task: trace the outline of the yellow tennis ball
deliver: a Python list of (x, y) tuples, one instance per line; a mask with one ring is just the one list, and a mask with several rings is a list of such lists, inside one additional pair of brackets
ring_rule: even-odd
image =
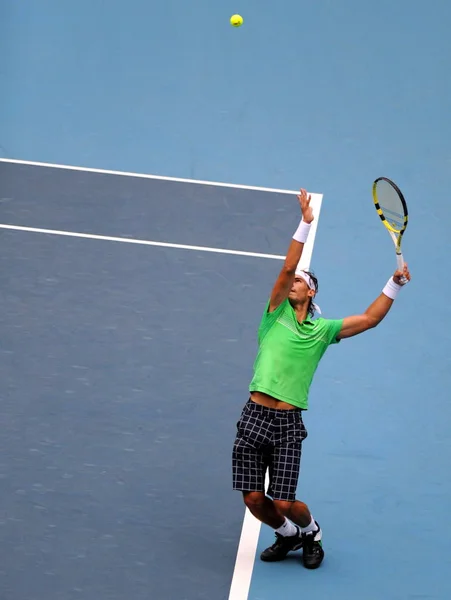
[(230, 18), (230, 22), (232, 26), (236, 27), (240, 27), (243, 23), (243, 18), (241, 15), (235, 14)]

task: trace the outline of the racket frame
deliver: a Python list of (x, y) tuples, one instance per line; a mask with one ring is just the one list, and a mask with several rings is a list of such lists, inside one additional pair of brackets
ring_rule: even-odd
[[(377, 214), (378, 214), (385, 228), (386, 228), (390, 235), (394, 244), (398, 269), (402, 271), (404, 267), (404, 257), (401, 249), (402, 239), (408, 224), (408, 210), (406, 201), (399, 187), (390, 179), (386, 177), (378, 177), (373, 183), (372, 191), (373, 199)], [(403, 207), (404, 217), (402, 228), (398, 231), (393, 228), (383, 213), (378, 200), (377, 193), (377, 184), (381, 181), (386, 181), (394, 190), (396, 192)]]

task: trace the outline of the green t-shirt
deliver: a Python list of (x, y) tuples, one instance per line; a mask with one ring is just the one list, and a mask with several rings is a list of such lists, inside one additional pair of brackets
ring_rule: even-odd
[(268, 300), (258, 330), (258, 352), (254, 364), (254, 374), (248, 391), (259, 391), (267, 394), (275, 398), (303, 409), (308, 409), (308, 399), (309, 389), (315, 372), (321, 359), (330, 344), (338, 343), (337, 336), (341, 330), (343, 319), (335, 320), (320, 318), (314, 320), (306, 319), (302, 324), (297, 321), (295, 311), (287, 299), (272, 312), (268, 312), (269, 304)]

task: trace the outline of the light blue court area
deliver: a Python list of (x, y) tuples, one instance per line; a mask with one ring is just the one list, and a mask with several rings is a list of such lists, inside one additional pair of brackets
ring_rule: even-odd
[[(450, 3), (409, 1), (285, 2), (279, 10), (274, 3), (245, 0), (238, 4), (206, 2), (58, 2), (5, 1), (0, 9), (0, 227), (2, 287), (0, 409), (0, 596), (6, 600), (107, 599), (265, 600), (305, 597), (311, 600), (448, 600), (451, 596), (451, 482), (450, 276), (451, 73)], [(258, 320), (299, 217), (295, 194), (279, 192), (304, 187), (323, 196), (311, 261), (320, 285), (318, 300), (325, 317), (338, 318), (367, 309), (396, 267), (393, 246), (372, 206), (371, 183), (380, 175), (394, 179), (406, 196), (410, 219), (403, 245), (413, 278), (380, 328), (331, 348), (319, 367), (311, 392), (299, 493), (323, 527), (326, 558), (319, 572), (305, 572), (296, 556), (276, 565), (261, 564), (257, 554), (274, 539), (269, 528), (242, 527), (244, 511), (240, 496), (231, 491), (230, 455), (236, 421), (246, 398), (255, 352)], [(242, 28), (231, 28), (228, 17), (237, 12), (245, 17)], [(225, 187), (212, 182), (272, 188), (277, 191)], [(28, 164), (76, 165), (81, 171)], [(168, 180), (163, 178), (197, 179), (211, 185)], [(117, 171), (160, 177), (122, 176)]]

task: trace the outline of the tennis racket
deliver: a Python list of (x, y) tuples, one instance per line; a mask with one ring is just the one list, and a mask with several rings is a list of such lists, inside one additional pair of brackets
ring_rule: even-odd
[(401, 247), (403, 236), (406, 230), (408, 222), (408, 210), (406, 201), (402, 193), (396, 184), (388, 178), (380, 177), (374, 181), (372, 190), (374, 203), (377, 212), (382, 222), (388, 231), (394, 244), (398, 269), (403, 272), (404, 264), (404, 260)]

